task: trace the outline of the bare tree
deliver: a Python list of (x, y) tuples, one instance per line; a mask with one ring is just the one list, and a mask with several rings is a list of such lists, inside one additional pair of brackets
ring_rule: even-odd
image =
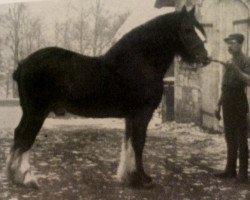
[(101, 5), (101, 0), (96, 0), (95, 2), (95, 6), (93, 10), (95, 12), (93, 12), (95, 23), (95, 24), (93, 32), (93, 37), (92, 52), (93, 56), (96, 56), (97, 52), (97, 44), (99, 36), (99, 32), (101, 29), (100, 24), (101, 26), (100, 20), (102, 8)]
[(20, 39), (21, 37), (20, 46), (20, 50), (19, 48), (20, 54), (20, 58), (24, 58), (25, 57), (34, 51), (40, 48), (45, 45), (45, 39), (44, 39), (42, 27), (43, 27), (41, 20), (38, 18), (30, 17), (26, 16), (28, 17), (25, 17), (23, 23), (21, 27), (21, 32)]
[[(12, 52), (12, 54), (14, 67), (14, 71), (17, 66), (19, 58), (20, 38), (21, 25), (24, 18), (24, 14), (26, 9), (25, 5), (22, 3), (18, 4), (14, 4), (11, 8), (10, 6), (8, 13), (5, 17), (5, 18), (7, 29), (9, 32), (9, 33), (6, 39), (7, 43), (7, 44), (10, 48)], [(17, 97), (17, 91), (15, 83), (13, 82), (12, 88), (13, 86), (13, 97)]]
[(104, 19), (103, 25), (107, 25), (104, 27), (103, 28), (101, 32), (100, 30), (100, 36), (98, 46), (98, 53), (99, 55), (103, 53), (104, 50), (108, 48), (113, 44), (115, 40), (115, 36), (117, 32), (124, 23), (129, 15), (129, 13), (125, 13), (118, 16), (114, 16), (114, 19), (116, 20), (109, 22), (111, 21), (106, 21), (106, 23), (104, 23), (105, 21), (105, 19)]
[[(104, 3), (100, 0), (95, 0), (92, 6), (88, 8), (82, 6), (80, 9), (73, 7), (70, 3), (66, 4), (66, 10), (67, 8), (66, 17), (67, 20), (61, 23), (55, 22), (55, 44), (63, 47), (67, 49), (75, 50), (82, 54), (86, 54), (96, 56), (102, 54), (104, 50), (111, 46), (114, 40), (114, 36), (125, 21), (129, 15), (129, 13), (126, 13), (118, 15), (115, 14), (111, 15), (109, 11), (105, 9)], [(71, 18), (67, 17), (71, 9), (77, 12), (76, 18)]]
[(72, 49), (72, 42), (74, 38), (73, 37), (71, 33), (72, 33), (73, 25), (72, 19), (67, 19), (66, 21), (62, 23), (56, 22), (55, 25), (54, 29), (55, 39), (55, 45), (57, 46), (61, 46), (67, 49)]
[[(7, 30), (6, 37), (6, 45), (10, 48), (11, 52), (11, 60), (13, 60), (13, 66), (12, 73), (14, 69), (15, 70), (18, 64), (18, 61), (22, 59), (34, 51), (41, 47), (45, 45), (45, 40), (43, 36), (42, 26), (42, 21), (38, 18), (30, 15), (26, 6), (22, 3), (17, 3), (19, 4), (14, 4), (9, 8), (8, 12), (4, 17), (5, 30)], [(14, 81), (12, 81), (13, 97), (17, 97), (17, 90), (16, 85)]]
[(72, 23), (71, 19), (67, 19), (63, 25), (63, 46), (67, 49), (71, 49), (72, 47), (71, 45), (72, 39), (70, 34), (71, 30)]
[(60, 25), (58, 22), (55, 22), (55, 27), (54, 31), (55, 39), (55, 45), (58, 46), (59, 46), (60, 42), (61, 42), (60, 39), (61, 26)]
[(3, 39), (1, 37), (0, 40), (0, 72), (3, 71), (4, 71), (4, 67), (3, 60), (4, 60), (2, 54), (3, 43)]
[(90, 13), (90, 11), (86, 11), (82, 9), (81, 10), (79, 16), (73, 26), (72, 34), (74, 39), (76, 40), (79, 51), (81, 54), (86, 53), (86, 51), (88, 48), (90, 44), (90, 27), (88, 23), (88, 17)]
[(115, 34), (116, 34), (119, 29), (126, 20), (129, 15), (129, 13), (125, 13), (117, 16), (118, 15), (111, 16), (107, 13), (109, 12), (105, 10), (104, 5), (101, 1), (102, 0), (96, 0), (95, 3), (93, 10), (94, 22), (95, 23), (93, 31), (93, 35), (92, 52), (93, 56), (99, 55), (103, 53), (103, 50), (109, 47), (113, 43)]
[(73, 25), (74, 23), (72, 18), (69, 14), (73, 6), (71, 3), (71, 1), (67, 1), (65, 5), (66, 13), (65, 11), (65, 16), (66, 20), (63, 22), (55, 22), (54, 32), (55, 36), (55, 45), (57, 46), (61, 46), (67, 49), (72, 49), (72, 42), (74, 38), (71, 37), (73, 37), (72, 34)]

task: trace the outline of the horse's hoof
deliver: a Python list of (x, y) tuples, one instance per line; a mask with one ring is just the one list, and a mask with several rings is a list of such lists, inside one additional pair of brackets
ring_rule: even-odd
[(134, 172), (129, 175), (127, 180), (126, 181), (126, 185), (129, 187), (137, 189), (144, 189), (142, 188), (148, 189), (152, 188), (156, 185), (155, 184), (152, 180), (147, 174), (139, 172)]
[(23, 185), (26, 187), (34, 189), (39, 189), (39, 186), (37, 180), (31, 172), (30, 171), (26, 173), (23, 180)]
[(13, 180), (14, 175), (13, 171), (10, 170), (10, 168), (7, 168), (5, 172), (6, 174), (7, 179), (9, 180)]
[(150, 183), (151, 182), (152, 183), (153, 182), (151, 177), (144, 172), (142, 174), (142, 179), (144, 183)]
[(39, 186), (37, 182), (38, 181), (33, 181), (35, 180), (31, 181), (30, 181), (24, 184), (25, 187), (30, 188), (36, 190), (40, 189), (39, 188)]
[(126, 185), (130, 188), (137, 189), (151, 189), (155, 187), (156, 185), (153, 181), (149, 182), (145, 182), (138, 181), (134, 182), (131, 182)]
[(27, 188), (36, 189), (36, 190), (40, 188), (39, 187), (36, 177), (35, 177), (32, 172), (28, 171), (27, 172), (23, 174), (20, 171), (16, 173), (12, 176), (12, 181), (16, 184), (23, 187)]
[(152, 188), (156, 187), (156, 183), (153, 181), (145, 183), (142, 184), (142, 188), (148, 189), (152, 189)]

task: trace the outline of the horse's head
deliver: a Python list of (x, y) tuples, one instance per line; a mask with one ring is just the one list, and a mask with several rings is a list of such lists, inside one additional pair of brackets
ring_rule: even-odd
[(184, 61), (190, 64), (196, 63), (201, 64), (204, 66), (208, 64), (209, 64), (208, 52), (206, 36), (205, 32), (202, 26), (197, 20), (195, 17), (195, 6), (191, 11), (187, 11), (185, 6), (184, 6), (180, 14), (180, 18), (179, 23), (177, 28), (177, 32), (176, 36), (178, 41), (177, 46), (178, 52)]

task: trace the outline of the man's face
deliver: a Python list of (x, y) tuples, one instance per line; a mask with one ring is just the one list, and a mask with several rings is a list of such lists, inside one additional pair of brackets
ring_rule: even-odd
[(236, 40), (232, 40), (228, 42), (227, 41), (228, 49), (229, 53), (232, 54), (238, 53), (241, 52), (242, 46), (242, 44), (239, 44)]

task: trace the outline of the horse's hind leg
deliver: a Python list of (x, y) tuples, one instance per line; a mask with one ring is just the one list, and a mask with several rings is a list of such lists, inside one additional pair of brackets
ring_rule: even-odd
[(122, 182), (130, 186), (135, 187), (148, 187), (152, 185), (152, 179), (145, 173), (143, 165), (143, 151), (145, 143), (147, 127), (150, 120), (152, 116), (153, 109), (146, 109), (137, 112), (134, 116), (126, 119), (126, 129), (125, 136), (123, 140), (121, 156), (120, 162), (117, 173), (118, 179)]
[(15, 130), (14, 143), (11, 149), (9, 157), (7, 161), (7, 171), (8, 177), (16, 183), (26, 186), (37, 188), (38, 184), (36, 179), (30, 169), (29, 156), (29, 152), (42, 125), (46, 117), (45, 114), (30, 112), (24, 112), (24, 113), (18, 126)]

